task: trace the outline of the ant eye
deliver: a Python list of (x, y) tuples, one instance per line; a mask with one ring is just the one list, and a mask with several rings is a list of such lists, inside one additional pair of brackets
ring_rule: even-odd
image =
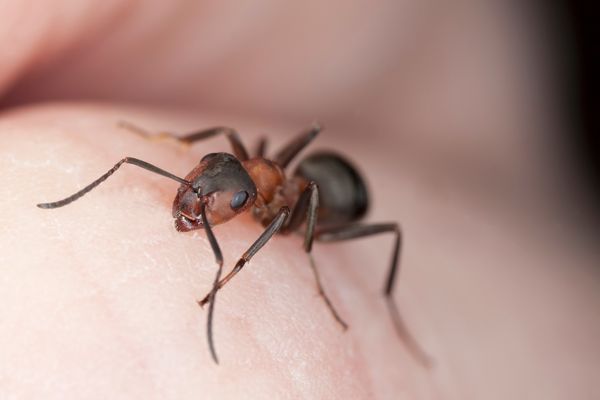
[(248, 193), (245, 191), (239, 191), (233, 195), (230, 205), (233, 210), (236, 210), (242, 207), (245, 203), (248, 198)]

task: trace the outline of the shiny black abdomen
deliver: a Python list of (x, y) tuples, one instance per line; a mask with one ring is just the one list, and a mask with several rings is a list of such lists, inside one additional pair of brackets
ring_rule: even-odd
[(340, 224), (358, 220), (366, 214), (369, 204), (368, 191), (364, 180), (353, 165), (343, 157), (333, 152), (319, 152), (306, 157), (298, 166), (294, 174), (317, 183), (319, 188), (319, 224)]

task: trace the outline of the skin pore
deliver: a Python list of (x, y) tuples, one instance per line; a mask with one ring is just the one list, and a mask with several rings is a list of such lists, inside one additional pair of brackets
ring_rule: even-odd
[[(494, 8), (470, 1), (443, 17), (433, 11), (445, 8), (381, 2), (380, 7), (336, 4), (280, 7), (268, 2), (255, 8), (230, 9), (221, 3), (176, 2), (174, 7), (114, 1), (96, 9), (86, 2), (56, 2), (51, 18), (13, 4), (5, 11), (23, 22), (0, 36), (4, 61), (0, 69), (5, 105), (21, 104), (0, 114), (0, 302), (0, 398), (129, 398), (424, 399), (591, 398), (597, 393), (599, 306), (598, 253), (569, 217), (569, 205), (547, 176), (559, 161), (540, 155), (546, 138), (538, 134), (552, 123), (526, 107), (536, 103), (524, 66), (510, 62), (520, 53), (500, 34), (523, 26)], [(124, 156), (137, 157), (184, 177), (208, 151), (230, 151), (225, 139), (214, 139), (185, 150), (171, 144), (149, 142), (116, 126), (124, 119), (154, 131), (184, 132), (215, 125), (235, 126), (250, 149), (265, 134), (272, 153), (315, 118), (327, 126), (311, 149), (333, 148), (353, 159), (367, 178), (373, 199), (369, 222), (400, 222), (405, 239), (395, 297), (409, 328), (436, 362), (430, 371), (418, 365), (395, 335), (381, 295), (392, 246), (391, 234), (340, 244), (315, 244), (314, 254), (326, 291), (351, 328), (343, 333), (318, 295), (300, 236), (276, 237), (218, 295), (215, 311), (215, 342), (222, 364), (215, 366), (206, 347), (206, 312), (195, 303), (209, 291), (217, 267), (204, 232), (177, 233), (172, 224), (171, 205), (178, 184), (127, 164), (92, 193), (65, 208), (41, 211), (34, 204), (60, 199), (91, 182)], [(215, 228), (228, 270), (262, 230), (247, 214)], [(357, 35), (346, 50), (327, 59), (336, 43), (351, 33)], [(502, 73), (487, 81), (487, 73), (496, 66)], [(421, 32), (416, 48), (409, 32)], [(435, 58), (443, 49), (457, 56)], [(314, 29), (306, 36), (306, 18)], [(392, 35), (398, 42), (382, 41)]]

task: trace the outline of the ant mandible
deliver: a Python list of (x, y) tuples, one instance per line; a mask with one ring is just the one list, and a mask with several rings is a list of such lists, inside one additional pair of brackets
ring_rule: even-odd
[[(304, 131), (271, 158), (265, 156), (266, 140), (262, 138), (255, 156), (250, 158), (236, 131), (227, 127), (215, 127), (179, 137), (170, 133), (154, 135), (128, 122), (120, 125), (149, 139), (170, 139), (186, 145), (219, 135), (225, 135), (232, 147), (234, 155), (224, 152), (207, 154), (184, 179), (142, 160), (126, 156), (99, 178), (78, 192), (60, 201), (37, 204), (39, 208), (50, 209), (65, 206), (80, 198), (106, 180), (124, 164), (131, 164), (181, 183), (173, 204), (172, 213), (177, 231), (182, 232), (204, 229), (218, 265), (216, 276), (211, 290), (198, 304), (202, 306), (209, 302), (207, 318), (207, 339), (213, 360), (218, 363), (213, 339), (212, 324), (216, 293), (277, 233), (284, 234), (304, 230), (303, 248), (308, 256), (319, 294), (339, 325), (346, 331), (347, 325), (339, 315), (323, 289), (315, 263), (311, 253), (313, 241), (334, 242), (386, 233), (395, 234), (392, 256), (383, 293), (396, 331), (416, 359), (427, 366), (431, 361), (405, 326), (392, 295), (399, 267), (399, 259), (402, 237), (398, 223), (366, 224), (359, 223), (368, 210), (369, 198), (365, 182), (353, 165), (343, 157), (333, 152), (320, 152), (302, 159), (291, 177), (287, 177), (284, 171), (299, 152), (317, 136), (322, 128), (316, 124)], [(213, 226), (223, 223), (248, 210), (266, 229), (241, 257), (230, 272), (222, 280), (223, 256), (212, 230)]]

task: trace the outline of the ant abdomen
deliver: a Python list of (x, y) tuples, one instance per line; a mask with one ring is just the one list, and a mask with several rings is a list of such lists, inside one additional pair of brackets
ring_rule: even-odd
[(368, 191), (365, 181), (354, 166), (342, 156), (332, 152), (319, 152), (311, 155), (302, 160), (293, 175), (300, 176), (309, 181), (315, 181), (319, 187), (319, 224), (342, 224), (358, 220), (366, 214), (369, 204)]

